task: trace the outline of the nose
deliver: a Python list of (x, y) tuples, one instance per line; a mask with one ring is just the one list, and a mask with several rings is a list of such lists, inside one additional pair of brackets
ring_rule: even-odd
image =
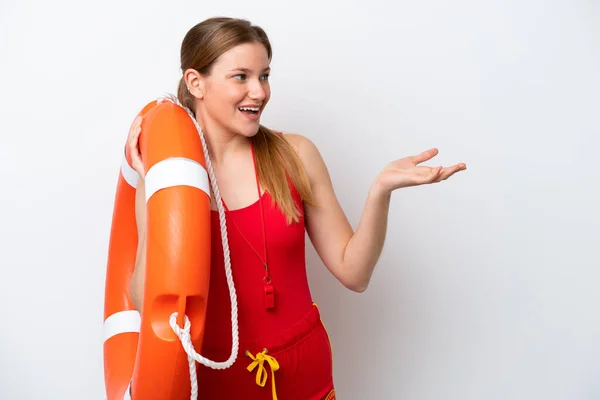
[(252, 80), (252, 81), (249, 85), (249, 92), (248, 94), (251, 99), (256, 100), (260, 100), (260, 101), (264, 100), (266, 96), (266, 92), (262, 82), (259, 80)]

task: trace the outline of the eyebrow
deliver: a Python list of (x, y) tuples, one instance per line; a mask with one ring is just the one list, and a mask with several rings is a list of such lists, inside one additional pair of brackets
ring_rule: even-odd
[[(233, 71), (241, 71), (247, 73), (253, 72), (251, 71), (253, 70), (246, 68), (237, 68), (230, 70), (230, 72)], [(267, 67), (263, 69), (263, 73), (265, 71), (269, 71), (272, 69), (269, 67)]]

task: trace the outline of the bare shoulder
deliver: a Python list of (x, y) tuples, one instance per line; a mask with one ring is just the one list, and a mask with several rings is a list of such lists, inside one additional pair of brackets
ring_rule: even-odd
[(296, 133), (283, 133), (283, 136), (288, 142), (296, 151), (298, 155), (303, 162), (315, 161), (314, 159), (315, 155), (320, 157), (318, 150), (316, 146), (311, 140), (304, 136)]
[(326, 173), (326, 169), (324, 161), (316, 145), (308, 138), (302, 135), (295, 133), (283, 133), (283, 136), (295, 150), (301, 160), (310, 180), (313, 181), (316, 176)]
[(299, 134), (295, 133), (282, 132), (282, 136), (296, 151), (299, 155), (300, 149), (304, 141), (309, 139)]

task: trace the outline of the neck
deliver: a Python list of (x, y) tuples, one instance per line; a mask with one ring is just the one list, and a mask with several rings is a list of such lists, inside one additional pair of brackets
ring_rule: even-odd
[(229, 131), (214, 123), (208, 118), (203, 118), (198, 112), (196, 118), (204, 134), (209, 153), (213, 166), (217, 166), (225, 163), (229, 160), (237, 157), (248, 149), (250, 141), (247, 137)]

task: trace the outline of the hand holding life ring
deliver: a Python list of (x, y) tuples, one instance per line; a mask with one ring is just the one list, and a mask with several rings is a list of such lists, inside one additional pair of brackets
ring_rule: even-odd
[(143, 116), (139, 114), (134, 120), (129, 131), (127, 139), (127, 144), (129, 152), (131, 159), (131, 167), (137, 172), (139, 176), (143, 179), (145, 175), (144, 166), (141, 156), (141, 152), (139, 148), (139, 139), (141, 132), (141, 128)]

